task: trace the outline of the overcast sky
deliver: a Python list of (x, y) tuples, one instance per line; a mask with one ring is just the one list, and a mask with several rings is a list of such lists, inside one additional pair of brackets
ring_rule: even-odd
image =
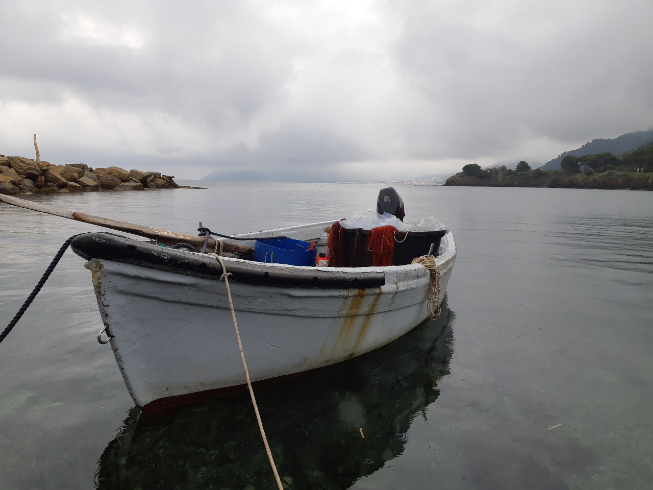
[(494, 164), (523, 160), (539, 165), (592, 139), (653, 128), (653, 4), (650, 0), (444, 1), (218, 1), (114, 0), (107, 2), (40, 0), (0, 0), (0, 154), (34, 156), (33, 133), (38, 133), (40, 157), (56, 164), (82, 162), (90, 165), (162, 170), (181, 178), (199, 178), (215, 170), (338, 175), (370, 179), (398, 179), (458, 171), (465, 163)]

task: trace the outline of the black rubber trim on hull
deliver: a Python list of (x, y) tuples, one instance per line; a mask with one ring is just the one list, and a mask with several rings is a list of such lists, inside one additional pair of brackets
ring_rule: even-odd
[[(158, 246), (131, 239), (100, 233), (92, 233), (79, 236), (72, 241), (71, 245), (74, 252), (85, 259), (103, 259), (132, 264), (198, 277), (218, 280), (222, 274), (222, 269), (218, 261), (212, 257)], [(386, 276), (381, 272), (354, 271), (350, 272), (317, 270), (313, 268), (273, 266), (247, 261), (228, 261), (226, 265), (231, 275), (230, 280), (248, 284), (293, 287), (332, 288), (366, 288), (384, 286)]]

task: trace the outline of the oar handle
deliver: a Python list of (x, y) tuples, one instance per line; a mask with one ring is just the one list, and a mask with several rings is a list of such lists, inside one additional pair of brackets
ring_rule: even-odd
[[(83, 222), (156, 240), (161, 243), (172, 245), (183, 242), (191, 244), (197, 251), (201, 251), (205, 241), (205, 237), (192, 236), (155, 228), (101, 217), (57, 208), (10, 196), (0, 194), (0, 202), (77, 221)], [(223, 240), (223, 250), (228, 252), (245, 253), (252, 253), (251, 248), (229, 242)], [(213, 238), (209, 238), (207, 245), (214, 248), (217, 241)]]

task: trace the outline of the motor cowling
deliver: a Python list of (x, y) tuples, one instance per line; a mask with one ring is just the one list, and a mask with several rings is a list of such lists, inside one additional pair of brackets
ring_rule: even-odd
[(387, 213), (395, 216), (402, 221), (405, 215), (403, 201), (397, 192), (393, 187), (388, 187), (380, 190), (377, 202), (377, 213), (382, 214)]

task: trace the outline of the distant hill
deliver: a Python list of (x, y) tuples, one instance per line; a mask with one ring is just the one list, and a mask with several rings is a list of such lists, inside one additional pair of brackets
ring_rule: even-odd
[(405, 179), (408, 181), (432, 181), (434, 182), (438, 180), (446, 181), (450, 176), (456, 175), (453, 173), (444, 173), (446, 174), (441, 174), (429, 175), (418, 177), (414, 179)]
[(238, 171), (226, 173), (222, 173), (221, 171), (216, 171), (211, 173), (200, 179), (203, 181), (218, 181), (241, 182), (268, 182), (271, 180), (259, 172), (248, 170)]
[(268, 174), (250, 170), (237, 171), (225, 173), (222, 171), (214, 171), (199, 180), (206, 181), (248, 182), (282, 182), (305, 183), (319, 183), (360, 181), (360, 179), (351, 180), (351, 177), (335, 172), (330, 172), (326, 173), (322, 172), (296, 171), (275, 169)]
[(577, 149), (565, 152), (540, 167), (543, 170), (560, 170), (560, 163), (565, 156), (571, 155), (579, 157), (590, 154), (598, 154), (604, 152), (608, 152), (612, 153), (618, 157), (622, 157), (624, 153), (633, 151), (643, 145), (653, 142), (653, 129), (646, 131), (637, 131), (625, 134), (613, 139), (595, 139), (588, 143)]

